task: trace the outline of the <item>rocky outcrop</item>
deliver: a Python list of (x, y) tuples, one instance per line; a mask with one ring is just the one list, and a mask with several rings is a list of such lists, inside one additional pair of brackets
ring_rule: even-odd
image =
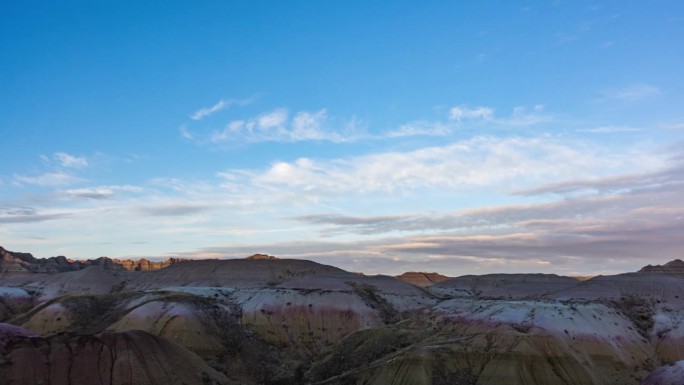
[(267, 254), (262, 254), (256, 253), (258, 254), (254, 254), (246, 258), (246, 259), (251, 260), (273, 260), (278, 259), (274, 256), (266, 255)]
[(128, 271), (146, 271), (159, 270), (167, 267), (177, 263), (189, 261), (188, 260), (175, 258), (170, 258), (163, 261), (150, 261), (143, 258), (138, 260), (125, 260), (115, 259), (111, 260), (114, 265), (119, 265), (124, 269)]
[(100, 266), (107, 270), (118, 271), (143, 271), (158, 270), (174, 264), (186, 261), (185, 259), (172, 258), (162, 261), (155, 262), (144, 259), (132, 260), (111, 259), (106, 257), (101, 257), (96, 259), (80, 260), (74, 260), (61, 256), (37, 259), (28, 253), (9, 252), (0, 246), (0, 274), (6, 275), (36, 273), (45, 273), (49, 274), (60, 273), (80, 270), (92, 266)]
[(642, 268), (639, 272), (648, 273), (671, 274), (684, 276), (684, 261), (677, 259), (667, 263), (663, 265), (655, 265), (657, 266), (648, 265)]
[(684, 384), (684, 361), (678, 361), (668, 365), (658, 368), (641, 382), (641, 385), (680, 385)]
[(431, 273), (419, 272), (406, 272), (398, 276), (395, 276), (395, 278), (414, 285), (422, 287), (426, 287), (434, 284), (442, 282), (450, 278), (446, 276), (439, 274), (435, 272)]
[(684, 275), (664, 274), (648, 272), (639, 272), (605, 276), (598, 276), (586, 281), (581, 282), (575, 286), (552, 293), (555, 299), (609, 300), (616, 300), (632, 296), (637, 296), (654, 301), (666, 301), (670, 303), (679, 303), (684, 307)]
[(142, 385), (169, 384), (205, 385), (210, 384), (230, 384), (229, 379), (206, 364), (202, 359), (186, 350), (164, 339), (142, 331), (109, 332), (88, 336), (73, 336), (63, 335), (44, 338), (36, 336), (19, 328), (6, 328), (0, 328), (0, 353), (4, 359), (0, 368), (0, 376), (3, 384), (13, 385), (28, 384), (65, 385), (99, 385), (138, 384)]

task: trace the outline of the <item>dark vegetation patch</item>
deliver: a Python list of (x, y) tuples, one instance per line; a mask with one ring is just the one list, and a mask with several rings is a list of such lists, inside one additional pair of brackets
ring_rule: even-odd
[(378, 290), (373, 286), (365, 283), (357, 282), (347, 282), (347, 284), (351, 286), (354, 292), (370, 307), (379, 311), (382, 321), (386, 324), (390, 324), (399, 321), (399, 314), (389, 302), (376, 292)]
[(141, 294), (134, 292), (127, 292), (125, 293), (116, 293), (93, 295), (86, 294), (82, 295), (68, 295), (60, 298), (60, 303), (70, 314), (72, 321), (69, 332), (79, 334), (94, 334), (103, 330), (121, 318), (128, 311), (124, 306), (120, 306), (123, 302)]
[(185, 304), (192, 308), (199, 318), (205, 333), (218, 340), (224, 349), (215, 357), (203, 357), (212, 367), (238, 383), (247, 384), (282, 385), (301, 384), (304, 370), (300, 362), (288, 356), (287, 352), (281, 350), (262, 340), (253, 332), (241, 324), (242, 310), (238, 304), (228, 300), (220, 300), (195, 295), (190, 293), (168, 292), (160, 301)]
[(358, 369), (370, 364), (379, 359), (413, 345), (424, 338), (423, 333), (392, 327), (382, 327), (380, 328), (363, 330), (350, 334), (328, 348), (323, 358), (314, 364), (307, 375), (312, 382), (322, 381), (329, 378), (341, 375), (353, 369)]
[(111, 293), (115, 294), (116, 293), (120, 293), (124, 291), (126, 287), (127, 283), (127, 281), (125, 280), (123, 280), (118, 283), (112, 286), (111, 291)]
[(626, 295), (617, 300), (610, 301), (610, 305), (630, 319), (642, 336), (647, 337), (649, 331), (654, 325), (653, 315), (654, 309), (654, 304), (643, 298), (633, 295)]
[(432, 372), (432, 385), (477, 385), (477, 379), (470, 370), (462, 369), (449, 370), (445, 365), (434, 365)]

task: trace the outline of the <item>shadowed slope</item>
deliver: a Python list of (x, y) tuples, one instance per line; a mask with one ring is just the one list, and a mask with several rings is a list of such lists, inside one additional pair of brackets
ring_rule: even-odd
[(137, 384), (141, 385), (168, 384), (206, 385), (211, 384), (231, 384), (228, 379), (208, 366), (203, 360), (186, 350), (163, 339), (141, 331), (111, 332), (88, 336), (66, 336), (42, 337), (30, 336), (28, 332), (5, 328), (0, 330), (0, 339), (5, 341), (4, 346), (0, 347), (1, 353), (5, 357), (4, 364), (0, 366), (0, 376), (3, 380), (3, 384), (13, 385), (28, 384), (65, 385), (100, 385)]
[(481, 276), (469, 275), (449, 279), (431, 286), (430, 290), (436, 293), (446, 295), (473, 295), (488, 298), (518, 298), (522, 299), (529, 298), (541, 298), (556, 292), (576, 286), (580, 281), (574, 278), (549, 274), (490, 274)]

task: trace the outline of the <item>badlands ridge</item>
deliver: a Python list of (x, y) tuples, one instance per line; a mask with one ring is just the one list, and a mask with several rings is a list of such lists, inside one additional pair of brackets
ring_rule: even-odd
[(677, 260), (658, 266), (646, 266), (638, 272), (582, 280), (548, 274), (496, 274), (450, 278), (434, 273), (406, 273), (398, 277), (361, 275), (306, 260), (286, 260), (258, 254), (246, 259), (216, 260), (119, 261), (106, 258), (78, 262), (62, 257), (44, 259), (0, 249), (0, 384), (101, 385), (130, 384), (381, 384), (489, 385), (574, 384), (657, 385), (684, 384), (684, 262)]

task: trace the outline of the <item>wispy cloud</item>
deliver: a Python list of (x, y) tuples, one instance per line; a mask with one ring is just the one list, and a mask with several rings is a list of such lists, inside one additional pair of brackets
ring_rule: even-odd
[(447, 119), (443, 121), (416, 121), (403, 124), (397, 129), (389, 131), (382, 136), (388, 138), (393, 138), (413, 136), (448, 136), (461, 129), (472, 127), (512, 128), (533, 126), (553, 121), (553, 116), (544, 113), (544, 106), (540, 104), (532, 107), (520, 106), (514, 107), (509, 116), (497, 116), (493, 108), (483, 106), (471, 107), (464, 105), (456, 106), (451, 108)]
[(552, 117), (543, 113), (544, 109), (543, 105), (539, 104), (529, 108), (526, 106), (518, 106), (514, 107), (511, 116), (495, 119), (495, 121), (498, 125), (512, 127), (517, 127), (532, 126), (553, 121)]
[(194, 112), (190, 117), (193, 120), (198, 121), (203, 119), (215, 113), (228, 108), (233, 105), (237, 105), (241, 106), (248, 105), (254, 102), (255, 97), (251, 97), (246, 99), (224, 99), (220, 100), (212, 106), (202, 108)]
[[(200, 144), (217, 144), (243, 142), (249, 143), (264, 142), (300, 142), (311, 141), (341, 143), (348, 143), (363, 140), (384, 140), (420, 136), (449, 136), (458, 130), (476, 127), (508, 128), (529, 127), (553, 121), (553, 116), (544, 113), (544, 105), (539, 104), (531, 107), (515, 106), (509, 115), (497, 116), (493, 107), (480, 106), (472, 107), (465, 105), (452, 107), (443, 121), (430, 121), (422, 120), (405, 123), (396, 128), (370, 134), (363, 123), (355, 117), (346, 120), (332, 117), (325, 108), (313, 111), (300, 111), (293, 113), (286, 108), (280, 107), (249, 118), (231, 120), (221, 129), (202, 134), (200, 129), (191, 131), (187, 125), (181, 125), (178, 130), (182, 138)], [(226, 108), (227, 103), (220, 103), (206, 110)]]
[(673, 122), (671, 123), (667, 123), (663, 125), (664, 128), (672, 130), (684, 130), (684, 122)]
[(633, 127), (625, 126), (600, 126), (596, 127), (579, 129), (576, 130), (577, 132), (592, 133), (600, 134), (617, 133), (634, 132), (641, 131), (641, 129)]
[(89, 199), (100, 200), (113, 198), (117, 192), (141, 192), (144, 190), (140, 187), (128, 185), (112, 185), (110, 186), (89, 187), (87, 188), (71, 189), (60, 192), (60, 195), (74, 199)]
[(297, 218), (303, 222), (323, 226), (323, 234), (332, 229), (336, 233), (377, 234), (404, 231), (406, 235), (383, 238), (363, 238), (352, 241), (316, 241), (301, 243), (248, 244), (203, 249), (191, 254), (215, 257), (244, 255), (249, 251), (262, 250), (285, 258), (311, 258), (350, 270), (371, 273), (397, 274), (408, 270), (435, 271), (454, 276), (479, 272), (554, 272), (560, 274), (608, 274), (636, 270), (648, 262), (657, 263), (680, 257), (684, 241), (684, 207), (679, 197), (684, 193), (684, 186), (679, 185), (654, 192), (635, 192), (609, 197), (588, 197), (584, 199), (537, 204), (475, 209), (443, 216), (423, 215), (359, 217), (326, 214)]
[(69, 213), (46, 213), (30, 207), (17, 207), (15, 208), (0, 208), (0, 224), (32, 223), (67, 218), (71, 216)]
[(188, 129), (186, 125), (181, 125), (178, 129), (179, 132), (182, 138), (191, 141), (195, 139), (195, 137), (193, 133)]
[(201, 108), (191, 115), (191, 119), (196, 120), (200, 120), (211, 115), (212, 114), (221, 110), (227, 107), (232, 103), (229, 101), (224, 100), (220, 100), (219, 102), (210, 107)]
[[(335, 247), (335, 243), (323, 243), (300, 248), (292, 247), (284, 249), (293, 255), (319, 249), (342, 266), (351, 266), (358, 270), (383, 272), (382, 260), (400, 271), (412, 265), (440, 267), (442, 273), (457, 275), (478, 270), (477, 263), (484, 263), (491, 272), (492, 263), (499, 264), (500, 271), (539, 271), (529, 267), (542, 262), (547, 265), (541, 270), (558, 272), (611, 273), (639, 268), (645, 258), (650, 258), (658, 263), (679, 257), (684, 243), (684, 205), (680, 198), (684, 192), (684, 166), (674, 164), (668, 169), (635, 175), (613, 176), (575, 184), (576, 188), (582, 188), (586, 185), (598, 186), (593, 194), (574, 199), (564, 199), (552, 202), (477, 208), (442, 214), (424, 214), (365, 216), (338, 214), (305, 215), (291, 218), (301, 222), (321, 226), (322, 235), (353, 234), (370, 235), (403, 232), (408, 235), (352, 242)], [(367, 259), (360, 258), (364, 253), (371, 257)], [(457, 261), (460, 270), (453, 268)]]
[(58, 152), (54, 154), (54, 158), (60, 163), (62, 167), (77, 168), (84, 168), (88, 166), (87, 160), (83, 157), (74, 156), (67, 153), (62, 152)]
[(395, 138), (415, 136), (447, 136), (453, 133), (453, 128), (449, 124), (440, 122), (418, 121), (401, 125), (398, 129), (390, 131), (386, 134), (386, 137), (391, 138)]
[(449, 119), (459, 122), (466, 120), (473, 119), (477, 119), (490, 120), (493, 118), (494, 110), (488, 107), (479, 107), (471, 108), (464, 106), (460, 106), (451, 108), (449, 112)]
[(580, 178), (572, 180), (567, 180), (555, 183), (547, 183), (536, 187), (518, 191), (514, 194), (531, 196), (545, 194), (572, 194), (580, 192), (609, 193), (613, 193), (623, 191), (632, 191), (651, 190), (673, 185), (684, 185), (684, 163), (679, 158), (675, 157), (669, 160), (670, 165), (664, 164), (665, 167), (654, 171), (636, 174), (613, 175), (600, 178), (586, 179), (588, 178)]
[(36, 185), (41, 186), (46, 186), (69, 185), (81, 181), (81, 179), (71, 174), (60, 171), (55, 172), (48, 172), (33, 176), (14, 174), (13, 179), (15, 183)]
[(205, 204), (195, 204), (184, 202), (176, 202), (174, 203), (168, 203), (157, 205), (150, 205), (139, 207), (138, 210), (141, 214), (152, 216), (184, 216), (196, 214), (213, 208), (212, 206)]
[(113, 189), (105, 188), (86, 188), (82, 189), (73, 189), (65, 191), (64, 194), (69, 197), (74, 198), (99, 199), (107, 199), (113, 197), (114, 193)]
[(304, 111), (299, 111), (291, 117), (289, 111), (284, 108), (278, 108), (269, 112), (263, 113), (253, 118), (242, 120), (236, 120), (229, 122), (223, 130), (212, 132), (209, 138), (212, 143), (221, 143), (235, 141), (260, 142), (268, 141), (277, 142), (324, 141), (339, 143), (355, 141), (364, 136), (364, 132), (360, 130), (354, 118), (343, 125), (341, 129), (332, 128), (332, 123), (325, 108), (314, 112)]
[(511, 228), (520, 223), (532, 220), (553, 220), (595, 215), (601, 210), (611, 206), (616, 202), (615, 198), (594, 197), (577, 200), (571, 200), (533, 204), (486, 207), (439, 214), (432, 213), (422, 214), (382, 216), (353, 216), (330, 214), (306, 215), (291, 218), (301, 222), (320, 225), (326, 225), (321, 232), (324, 235), (334, 235), (348, 233), (367, 235), (397, 232), (415, 232), (419, 233), (439, 231), (478, 231), (486, 233), (488, 229), (494, 229)]
[(657, 87), (653, 85), (642, 83), (637, 83), (625, 87), (608, 89), (601, 91), (601, 98), (598, 100), (603, 102), (612, 101), (626, 103), (631, 103), (658, 96), (661, 94), (661, 90)]
[[(139, 256), (152, 249), (156, 256), (172, 244), (194, 257), (239, 257), (262, 251), (283, 257), (308, 258), (352, 270), (373, 273), (400, 273), (404, 270), (429, 269), (455, 275), (487, 267), (488, 271), (545, 271), (577, 273), (577, 265), (593, 273), (617, 269), (650, 252), (653, 241), (662, 243), (656, 262), (675, 255), (682, 248), (684, 211), (680, 198), (684, 192), (684, 175), (676, 157), (640, 146), (618, 152), (589, 143), (546, 135), (534, 138), (484, 136), (416, 150), (387, 152), (327, 160), (302, 158), (273, 164), (265, 168), (228, 170), (211, 180), (162, 179), (149, 181), (146, 187), (107, 185), (58, 190), (59, 195), (39, 204), (53, 207), (27, 209), (20, 205), (0, 211), (0, 223), (11, 224), (4, 228), (20, 229), (27, 245), (36, 237), (56, 233), (52, 220), (69, 220), (72, 226), (87, 229), (83, 234), (62, 237), (59, 242), (96, 242), (105, 234), (118, 248)], [(502, 205), (483, 194), (481, 207), (458, 208), (459, 194), (502, 193), (517, 190), (522, 196), (509, 197), (515, 204)], [(414, 199), (411, 213), (379, 207), (372, 216), (357, 205), (360, 198), (366, 206), (400, 197)], [(424, 192), (444, 191), (455, 205), (451, 211), (433, 212), (429, 203), (421, 204)], [(305, 239), (317, 231), (326, 238), (316, 242), (284, 242), (288, 239)], [(266, 117), (264, 125), (281, 126), (275, 113)], [(140, 233), (146, 234), (146, 245), (134, 243)], [(288, 112), (285, 126), (290, 127), (293, 117)], [(197, 244), (213, 247), (191, 251)]]
[(321, 161), (305, 158), (290, 162), (277, 162), (262, 172), (251, 170), (233, 170), (221, 174), (229, 184), (251, 183), (266, 188), (286, 189), (299, 192), (301, 196), (321, 194), (325, 195), (334, 194), (410, 191), (423, 188), (444, 188), (460, 191), (480, 186), (496, 187), (511, 184), (566, 179), (570, 175), (586, 175), (588, 171), (604, 173), (611, 169), (622, 169), (633, 166), (641, 168), (658, 164), (654, 157), (645, 153), (635, 153), (625, 156), (596, 149), (589, 151), (586, 143), (569, 141), (551, 137), (521, 138), (478, 137), (444, 146), (430, 147), (408, 152), (389, 152), (328, 161)]

